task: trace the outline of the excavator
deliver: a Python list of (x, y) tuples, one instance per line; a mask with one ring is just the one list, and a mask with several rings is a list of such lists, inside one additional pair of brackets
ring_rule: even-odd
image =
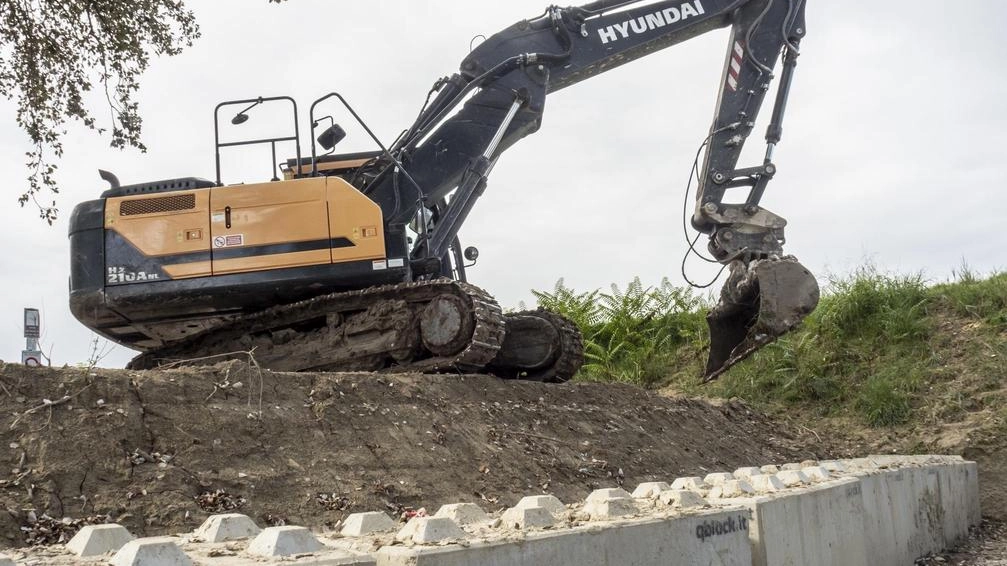
[[(455, 74), (436, 81), (415, 121), (389, 145), (383, 144), (344, 97), (335, 91), (313, 101), (309, 111), (311, 151), (302, 157), (297, 102), (284, 96), (225, 101), (215, 107), (216, 180), (191, 177), (124, 185), (111, 172), (99, 171), (110, 188), (74, 209), (69, 230), (71, 254), (70, 307), (77, 320), (109, 340), (141, 352), (128, 365), (141, 370), (169, 363), (213, 363), (252, 352), (259, 366), (279, 371), (334, 371), (484, 372), (504, 377), (558, 383), (570, 379), (584, 362), (580, 331), (567, 318), (545, 310), (505, 313), (489, 294), (468, 282), (466, 270), (479, 258), (476, 247), (462, 248), (458, 234), (504, 151), (540, 127), (548, 95), (599, 74), (713, 30), (732, 28), (713, 123), (693, 166), (699, 180), (691, 226), (708, 239), (709, 258), (730, 270), (718, 304), (709, 311), (710, 349), (705, 375), (708, 381), (794, 327), (817, 306), (820, 291), (813, 275), (783, 249), (786, 220), (759, 205), (777, 169), (773, 159), (805, 30), (805, 0), (597, 0), (578, 7), (549, 7), (542, 16), (519, 22), (486, 39), (470, 51)], [(292, 131), (275, 137), (221, 141), (221, 113), (240, 108), (229, 122), (239, 126), (258, 105), (282, 106), (291, 110)], [(221, 150), (255, 145), (271, 147), (273, 178), (260, 183), (227, 185), (221, 181)], [(781, 68), (762, 164), (736, 167), (780, 64)], [(337, 154), (334, 146), (347, 135), (325, 106), (351, 116), (377, 145), (375, 151)], [(277, 145), (293, 145), (297, 156), (278, 162)]]

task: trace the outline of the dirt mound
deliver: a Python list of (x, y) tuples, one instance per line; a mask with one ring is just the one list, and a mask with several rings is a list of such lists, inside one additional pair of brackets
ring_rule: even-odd
[(8, 513), (0, 513), (0, 546), (71, 535), (74, 525), (106, 519), (118, 521), (137, 534), (151, 535), (192, 529), (211, 513), (239, 509), (264, 524), (332, 525), (351, 512), (381, 510), (400, 513), (426, 506), (432, 513), (440, 504), (472, 500), (490, 511), (515, 503), (521, 496), (547, 492), (569, 502), (583, 497), (593, 489), (733, 469), (739, 466), (798, 460), (813, 456), (769, 420), (739, 402), (715, 405), (702, 401), (661, 396), (632, 386), (582, 383), (558, 385), (505, 381), (485, 376), (261, 373), (241, 363), (202, 369), (143, 372), (65, 368), (33, 370), (11, 365), (0, 370), (0, 429), (5, 437), (0, 450), (0, 496)]

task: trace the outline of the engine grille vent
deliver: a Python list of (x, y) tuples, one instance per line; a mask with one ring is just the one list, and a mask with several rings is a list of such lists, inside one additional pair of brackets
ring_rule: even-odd
[(144, 199), (138, 199), (123, 201), (120, 204), (120, 216), (124, 216), (150, 214), (195, 209), (195, 194), (186, 194)]

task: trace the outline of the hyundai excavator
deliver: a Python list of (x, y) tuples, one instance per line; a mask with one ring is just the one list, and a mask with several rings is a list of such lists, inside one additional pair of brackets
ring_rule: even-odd
[[(71, 251), (70, 304), (73, 314), (91, 330), (140, 353), (128, 365), (134, 369), (152, 368), (167, 362), (212, 363), (253, 351), (258, 365), (278, 371), (339, 370), (443, 372), (480, 371), (507, 378), (560, 382), (571, 379), (584, 361), (579, 329), (561, 315), (541, 310), (505, 314), (490, 294), (467, 282), (467, 270), (479, 255), (475, 248), (462, 248), (458, 234), (504, 151), (540, 127), (548, 95), (606, 71), (719, 28), (732, 27), (713, 124), (705, 140), (691, 227), (709, 237), (709, 254), (731, 271), (717, 304), (708, 315), (711, 343), (705, 378), (711, 379), (795, 326), (817, 306), (819, 290), (814, 278), (794, 257), (783, 255), (785, 220), (759, 204), (777, 169), (773, 162), (805, 27), (805, 0), (597, 0), (578, 7), (551, 7), (541, 16), (512, 25), (473, 48), (454, 75), (437, 80), (416, 120), (390, 145), (383, 145), (344, 97), (334, 91), (314, 101), (309, 112), (311, 155), (302, 157), (297, 102), (287, 96), (225, 101), (215, 108), (216, 180), (187, 177), (125, 186), (110, 172), (99, 172), (111, 186), (97, 198), (76, 206), (69, 231)], [(291, 109), (293, 132), (269, 138), (221, 142), (220, 113), (240, 107), (230, 123), (242, 124), (257, 105), (282, 105)], [(264, 144), (272, 149), (272, 180), (260, 183), (225, 185), (221, 180), (221, 149)], [(782, 60), (764, 162), (748, 168), (736, 166)], [(364, 153), (333, 153), (346, 132), (322, 108), (339, 104), (380, 148)], [(277, 145), (293, 145), (297, 156), (278, 163)], [(724, 198), (733, 189), (740, 192), (733, 203)]]

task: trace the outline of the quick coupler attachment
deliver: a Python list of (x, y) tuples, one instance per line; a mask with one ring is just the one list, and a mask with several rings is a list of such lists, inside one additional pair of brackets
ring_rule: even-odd
[(819, 286), (814, 276), (791, 255), (781, 258), (760, 259), (748, 262), (736, 261), (730, 265), (730, 276), (721, 291), (720, 301), (707, 315), (711, 341), (710, 350), (703, 382), (709, 382), (756, 351), (794, 328), (817, 307), (820, 296)]

